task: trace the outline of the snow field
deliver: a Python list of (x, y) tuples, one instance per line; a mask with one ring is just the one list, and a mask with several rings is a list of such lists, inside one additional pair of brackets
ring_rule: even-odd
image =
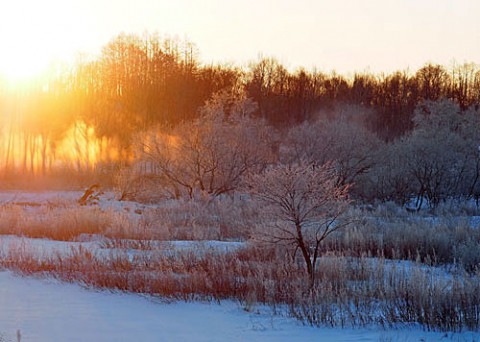
[(442, 341), (479, 341), (474, 333), (451, 334), (427, 332), (416, 326), (389, 330), (372, 328), (350, 329), (316, 328), (301, 325), (293, 319), (271, 315), (268, 309), (260, 307), (248, 312), (234, 302), (226, 301), (219, 304), (205, 303), (165, 302), (160, 299), (116, 292), (86, 290), (77, 285), (61, 283), (57, 281), (16, 276), (10, 272), (2, 271), (0, 275), (0, 332), (5, 341), (16, 341), (16, 333), (19, 329), (23, 342), (33, 342), (69, 341), (73, 342), (94, 341), (110, 342), (133, 341), (154, 342), (158, 341), (173, 342), (179, 341), (192, 342), (222, 342), (227, 341), (238, 342), (243, 341), (258, 342), (325, 341), (402, 341), (406, 342), (421, 341), (427, 342)]

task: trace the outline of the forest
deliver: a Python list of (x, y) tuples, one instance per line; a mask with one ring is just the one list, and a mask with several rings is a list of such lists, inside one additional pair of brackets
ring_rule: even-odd
[(4, 186), (37, 180), (95, 180), (105, 185), (123, 187), (126, 197), (154, 184), (163, 195), (176, 197), (199, 190), (214, 195), (232, 192), (240, 183), (244, 175), (272, 164), (305, 160), (319, 165), (330, 162), (337, 171), (338, 184), (351, 186), (354, 198), (365, 202), (391, 200), (404, 204), (415, 198), (419, 208), (424, 200), (433, 207), (446, 198), (478, 199), (480, 195), (480, 136), (478, 132), (480, 113), (480, 66), (474, 63), (456, 64), (449, 67), (428, 63), (416, 71), (398, 71), (387, 74), (357, 72), (349, 76), (302, 69), (291, 71), (274, 58), (261, 58), (244, 67), (200, 64), (198, 48), (191, 42), (151, 35), (121, 34), (105, 45), (97, 58), (80, 57), (73, 67), (54, 65), (48, 76), (22, 86), (0, 79), (0, 173)]

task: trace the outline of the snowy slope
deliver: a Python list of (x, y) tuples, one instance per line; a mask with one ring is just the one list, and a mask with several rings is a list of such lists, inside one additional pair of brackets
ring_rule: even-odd
[(429, 341), (476, 341), (473, 332), (456, 335), (424, 332), (420, 329), (406, 329), (387, 331), (373, 329), (344, 329), (314, 328), (299, 325), (296, 321), (267, 314), (249, 313), (245, 311), (237, 304), (225, 301), (221, 305), (204, 303), (166, 303), (162, 301), (131, 294), (92, 291), (83, 289), (76, 285), (59, 283), (52, 280), (41, 280), (33, 278), (18, 277), (9, 272), (0, 272), (0, 336), (7, 341), (16, 341), (16, 330), (20, 329), (22, 341), (28, 342), (65, 341), (146, 341), (196, 341), (200, 342), (249, 341), (277, 341)]

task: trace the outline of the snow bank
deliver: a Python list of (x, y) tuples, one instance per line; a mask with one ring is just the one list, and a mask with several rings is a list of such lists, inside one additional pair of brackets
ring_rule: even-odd
[(18, 277), (9, 272), (0, 272), (0, 333), (4, 340), (16, 341), (16, 331), (20, 330), (23, 342), (64, 341), (116, 341), (194, 341), (198, 342), (251, 341), (277, 342), (310, 341), (434, 341), (442, 340), (463, 341), (475, 341), (475, 335), (471, 333), (448, 335), (447, 339), (443, 333), (425, 332), (417, 328), (386, 331), (375, 329), (344, 329), (316, 328), (301, 326), (295, 320), (269, 315), (264, 308), (262, 313), (248, 313), (235, 303), (224, 301), (221, 305), (202, 303), (165, 303), (160, 300), (131, 294), (91, 291), (72, 284), (64, 284), (57, 281)]

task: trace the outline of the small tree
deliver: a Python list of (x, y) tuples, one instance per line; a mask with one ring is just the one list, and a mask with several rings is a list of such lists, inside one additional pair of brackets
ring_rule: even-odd
[(317, 259), (319, 258), (321, 243), (331, 234), (347, 224), (339, 221), (340, 216), (344, 213), (348, 205), (348, 185), (339, 185), (336, 181), (335, 172), (331, 163), (318, 166), (308, 162), (302, 161), (293, 165), (276, 165), (259, 174), (253, 175), (247, 180), (249, 193), (259, 202), (259, 207), (266, 220), (268, 229), (260, 233), (268, 242), (283, 244), (301, 252), (311, 284), (314, 285)]

